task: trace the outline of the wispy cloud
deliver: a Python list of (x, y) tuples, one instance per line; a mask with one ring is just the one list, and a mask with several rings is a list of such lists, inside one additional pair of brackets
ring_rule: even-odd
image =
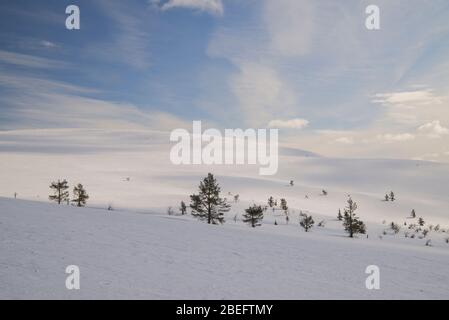
[(175, 8), (186, 8), (206, 12), (210, 13), (214, 15), (223, 15), (224, 11), (224, 7), (221, 0), (169, 0), (162, 4), (160, 0), (150, 0), (151, 3), (155, 3), (160, 5), (160, 9), (163, 11), (169, 10)]
[(387, 143), (396, 142), (400, 142), (409, 141), (415, 139), (415, 135), (408, 133), (395, 134), (391, 134), (387, 133), (388, 134), (381, 134), (377, 136), (377, 139)]
[(424, 89), (409, 91), (401, 91), (389, 93), (380, 93), (375, 95), (371, 101), (372, 103), (379, 104), (386, 107), (385, 114), (385, 118), (399, 124), (408, 125), (417, 125), (423, 122), (429, 122), (436, 118), (443, 117), (449, 113), (446, 107), (449, 101), (447, 97), (443, 95), (438, 95), (434, 90), (426, 88)]
[(101, 59), (110, 59), (117, 60), (134, 68), (141, 69), (146, 69), (151, 66), (149, 45), (152, 31), (149, 27), (146, 11), (134, 6), (129, 3), (125, 3), (121, 1), (111, 0), (107, 1), (101, 0), (95, 3), (98, 4), (104, 13), (117, 23), (113, 26), (118, 29), (112, 43), (99, 43), (89, 49), (90, 54), (99, 55)]
[(240, 71), (230, 79), (231, 89), (239, 103), (240, 112), (244, 115), (246, 123), (253, 126), (264, 125), (277, 116), (288, 116), (297, 103), (295, 95), (282, 80), (274, 69), (258, 64), (245, 61), (239, 65)]
[(8, 130), (24, 128), (92, 128), (115, 129), (139, 129), (150, 128), (158, 130), (165, 130), (176, 127), (184, 128), (189, 127), (188, 123), (173, 115), (157, 110), (143, 110), (130, 103), (116, 102), (93, 97), (98, 94), (98, 90), (70, 84), (59, 81), (22, 75), (1, 74), (0, 79), (0, 86), (9, 90), (0, 97), (0, 103), (4, 122), (0, 123), (0, 130)]
[(341, 137), (336, 139), (335, 138), (335, 142), (343, 144), (347, 144), (350, 145), (354, 144), (354, 139), (351, 137)]
[(381, 104), (385, 106), (391, 107), (402, 108), (412, 108), (416, 106), (421, 106), (426, 105), (437, 104), (441, 103), (442, 99), (434, 94), (433, 90), (428, 89), (422, 90), (399, 92), (376, 94), (372, 102)]
[(0, 50), (0, 63), (30, 68), (37, 68), (44, 69), (61, 68), (69, 66), (67, 63), (61, 61), (53, 60), (48, 59), (31, 55), (24, 54), (13, 52), (8, 51)]
[[(277, 0), (275, 1), (266, 1), (263, 5), (263, 20), (265, 23), (270, 40), (269, 45), (270, 50), (277, 54), (284, 56), (300, 56), (306, 54), (310, 48), (311, 40), (314, 36), (315, 26), (315, 7), (314, 3), (303, 1)], [(292, 31), (297, 30), (297, 32)]]
[(56, 48), (59, 46), (55, 43), (47, 40), (43, 40), (41, 41), (40, 42), (40, 43), (43, 47), (48, 48)]
[(308, 120), (297, 118), (293, 119), (285, 120), (272, 120), (268, 123), (268, 127), (273, 128), (295, 129), (302, 129), (308, 126), (309, 122)]

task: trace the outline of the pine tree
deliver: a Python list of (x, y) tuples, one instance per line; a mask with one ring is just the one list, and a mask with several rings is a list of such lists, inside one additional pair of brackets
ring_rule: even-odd
[(385, 201), (389, 201), (389, 199), (390, 199), (388, 194), (385, 194)]
[(304, 228), (305, 232), (308, 232), (309, 229), (313, 227), (314, 223), (313, 217), (311, 215), (307, 215), (307, 214), (301, 212), (300, 215), (300, 226), (302, 226)]
[(399, 233), (400, 229), (400, 226), (397, 224), (393, 222), (391, 222), (390, 227), (395, 234)]
[(269, 207), (273, 207), (274, 205), (274, 200), (272, 196), (270, 196), (268, 200), (268, 203)]
[(340, 222), (341, 221), (343, 220), (343, 217), (341, 213), (341, 211), (339, 208), (337, 218)]
[(351, 237), (352, 238), (354, 234), (365, 234), (366, 232), (366, 228), (364, 223), (355, 215), (355, 211), (357, 210), (357, 203), (352, 200), (352, 197), (347, 200), (348, 205), (345, 209), (344, 216), (344, 221), (343, 223), (345, 231), (349, 233), (349, 237)]
[(416, 213), (414, 209), (412, 209), (411, 213), (411, 217), (414, 218), (416, 218)]
[(424, 226), (425, 223), (422, 217), (421, 216), (418, 220), (419, 227), (420, 226)]
[(292, 180), (290, 180), (290, 186), (294, 186), (294, 181)]
[(184, 201), (181, 201), (180, 208), (181, 214), (184, 215), (188, 212), (187, 211), (186, 205)]
[(81, 207), (85, 206), (87, 198), (88, 200), (89, 198), (89, 197), (87, 193), (82, 184), (77, 184), (79, 185), (75, 186), (73, 190), (74, 198), (72, 201), (73, 202), (79, 207)]
[(282, 210), (287, 211), (288, 209), (287, 203), (286, 199), (283, 198), (282, 197), (280, 206)]
[(251, 227), (255, 228), (256, 226), (260, 226), (263, 218), (263, 210), (261, 206), (258, 206), (254, 204), (253, 206), (248, 208), (249, 209), (245, 209), (246, 214), (243, 214), (243, 222), (248, 223)]
[(200, 182), (199, 189), (199, 194), (194, 194), (190, 196), (191, 200), (190, 206), (192, 210), (192, 215), (200, 220), (207, 220), (208, 224), (224, 223), (224, 213), (229, 211), (230, 207), (225, 198), (220, 198), (220, 194), (221, 190), (213, 175), (210, 173)]
[(49, 189), (53, 189), (54, 195), (49, 195), (49, 200), (54, 201), (56, 201), (59, 205), (62, 202), (66, 201), (69, 197), (69, 192), (66, 190), (69, 188), (68, 183), (65, 179), (62, 181), (58, 180), (57, 182), (52, 182)]
[(391, 201), (395, 201), (396, 199), (395, 200), (395, 195), (393, 191), (391, 191), (390, 193), (390, 197), (389, 195)]

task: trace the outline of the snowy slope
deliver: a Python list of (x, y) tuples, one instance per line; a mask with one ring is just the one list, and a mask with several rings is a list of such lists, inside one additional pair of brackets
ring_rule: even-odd
[[(268, 223), (257, 229), (252, 229), (243, 224), (229, 221), (224, 226), (213, 226), (195, 221), (190, 218), (76, 207), (0, 198), (0, 298), (14, 299), (33, 298), (89, 299), (93, 298), (182, 299), (308, 299), (313, 298), (332, 299), (336, 298), (349, 299), (394, 299), (449, 298), (449, 271), (449, 245), (427, 247), (417, 238), (414, 246), (406, 242), (372, 238), (348, 239), (334, 224), (322, 229), (316, 228), (310, 233), (301, 232), (296, 224), (274, 226)], [(81, 290), (70, 291), (65, 288), (65, 267), (72, 264), (79, 265), (81, 273)], [(371, 264), (379, 265), (381, 273), (381, 289), (372, 291), (365, 289), (365, 268)]]
[[(167, 132), (146, 130), (134, 131), (81, 130), (77, 129), (53, 130), (0, 131), (0, 197), (0, 222), (0, 298), (267, 298), (290, 299), (315, 298), (449, 298), (448, 244), (445, 239), (449, 237), (449, 200), (447, 196), (448, 164), (419, 161), (380, 159), (333, 159), (286, 147), (280, 148), (279, 171), (275, 176), (258, 176), (258, 166), (174, 166), (168, 159), (170, 149)], [(182, 199), (189, 204), (189, 195), (197, 191), (198, 182), (209, 172), (215, 173), (224, 195), (230, 199), (238, 193), (241, 201), (233, 203), (224, 226), (208, 226), (189, 217), (166, 216), (169, 205), (176, 211)], [(49, 183), (60, 178), (67, 178), (71, 187), (81, 181), (90, 195), (87, 208), (82, 209), (48, 204)], [(288, 226), (281, 210), (267, 210), (262, 227), (253, 230), (240, 221), (245, 208), (254, 203), (265, 205), (269, 196), (287, 199), (290, 212), (290, 220)], [(358, 204), (357, 214), (367, 223), (368, 238), (348, 239), (335, 215), (345, 204), (349, 193)], [(418, 221), (409, 217), (412, 209), (427, 222), (425, 226), (441, 224), (440, 232), (431, 231), (423, 240), (418, 232), (414, 238), (404, 237), (409, 225)], [(65, 267), (70, 264), (80, 265), (82, 275), (82, 291), (74, 292), (65, 289)], [(381, 267), (381, 291), (370, 291), (365, 288), (365, 267), (372, 264)], [(311, 233), (304, 233), (298, 226), (299, 211), (312, 214), (316, 222), (325, 220), (325, 228), (314, 227)], [(397, 202), (382, 202), (384, 194), (392, 190), (396, 193)], [(392, 235), (389, 225), (393, 221), (401, 226), (400, 234)], [(327, 196), (320, 195), (323, 188), (329, 192)], [(110, 204), (115, 208), (112, 212), (105, 210)], [(296, 181), (293, 187), (287, 183), (291, 180)], [(432, 246), (424, 246), (430, 238)], [(17, 199), (11, 199), (17, 191)]]
[[(334, 217), (338, 209), (345, 205), (347, 193), (364, 202), (359, 201), (364, 218), (378, 221), (392, 218), (403, 219), (414, 208), (418, 215), (437, 223), (449, 224), (449, 200), (447, 194), (447, 182), (449, 178), (449, 164), (403, 160), (365, 159), (336, 159), (321, 157), (304, 151), (280, 148), (279, 171), (275, 176), (258, 176), (258, 166), (211, 166), (201, 165), (177, 166), (170, 163), (169, 156), (170, 150), (169, 133), (149, 130), (135, 131), (63, 129), (43, 130), (0, 131), (0, 196), (11, 197), (17, 192), (19, 199), (47, 201), (50, 181), (65, 177), (71, 186), (81, 181), (91, 196), (90, 205), (105, 208), (111, 203), (116, 208), (165, 211), (168, 206), (177, 206), (181, 200), (188, 201), (188, 195), (195, 191), (199, 181), (210, 171), (218, 177), (224, 192), (239, 193), (243, 201), (265, 203), (270, 195), (277, 198), (285, 197), (292, 208), (319, 212)], [(386, 193), (392, 190), (396, 193), (398, 201), (387, 207), (380, 201)], [(329, 199), (322, 202), (318, 196), (323, 188), (329, 192)], [(289, 180), (295, 180), (295, 188), (288, 188)], [(306, 202), (304, 198), (307, 193), (313, 201)]]

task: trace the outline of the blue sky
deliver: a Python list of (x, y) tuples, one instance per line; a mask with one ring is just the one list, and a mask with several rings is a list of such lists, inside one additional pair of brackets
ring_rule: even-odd
[[(281, 137), (284, 143), (328, 155), (358, 157), (401, 157), (449, 161), (449, 98), (449, 3), (444, 0), (353, 1), (253, 0), (146, 0), (40, 1), (1, 1), (0, 9), (0, 130), (85, 127), (104, 128), (149, 128), (169, 131), (181, 126), (189, 126), (192, 120), (202, 120), (209, 126), (222, 128), (275, 126), (281, 128)], [(65, 7), (70, 4), (78, 5), (81, 12), (81, 30), (70, 31), (65, 28)], [(371, 3), (380, 7), (381, 30), (370, 31), (365, 28), (365, 9)]]

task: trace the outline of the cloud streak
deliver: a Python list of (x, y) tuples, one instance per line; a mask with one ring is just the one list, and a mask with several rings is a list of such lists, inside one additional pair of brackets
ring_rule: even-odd
[(268, 125), (271, 128), (275, 128), (294, 129), (302, 129), (308, 126), (309, 125), (309, 121), (304, 119), (296, 118), (297, 119), (283, 120), (271, 120)]
[[(223, 4), (221, 0), (168, 0), (168, 1), (160, 5), (160, 10), (165, 11), (170, 10), (176, 8), (184, 8), (196, 10), (209, 13), (215, 15), (221, 16), (224, 12), (224, 8)], [(153, 2), (159, 3), (160, 1), (158, 0)]]
[(52, 60), (40, 57), (24, 54), (2, 50), (0, 50), (0, 64), (5, 64), (28, 68), (45, 69), (63, 68), (69, 66), (65, 62)]

